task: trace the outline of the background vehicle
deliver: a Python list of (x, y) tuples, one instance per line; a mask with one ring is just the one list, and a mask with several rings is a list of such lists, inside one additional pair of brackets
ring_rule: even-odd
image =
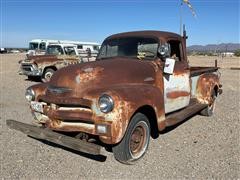
[(0, 52), (1, 54), (6, 53), (7, 53), (7, 49), (5, 48), (0, 48)]
[(96, 43), (88, 42), (79, 42), (77, 45), (77, 49), (80, 56), (83, 57), (90, 57), (88, 56), (92, 57), (96, 58), (96, 57), (98, 53), (100, 48), (100, 44)]
[[(8, 125), (29, 135), (39, 139), (45, 139), (74, 149), (93, 154), (100, 154), (100, 148), (99, 144), (92, 144), (93, 140), (100, 140), (102, 146), (106, 147), (110, 145), (116, 159), (123, 163), (132, 164), (144, 156), (148, 148), (150, 136), (154, 138), (158, 137), (158, 132), (163, 130), (168, 127), (174, 125), (199, 112), (203, 115), (210, 117), (213, 113), (217, 96), (221, 93), (220, 75), (217, 67), (190, 67), (188, 63), (186, 51), (186, 33), (182, 36), (174, 33), (158, 31), (139, 31), (117, 34), (106, 38), (101, 47), (101, 50), (95, 62), (80, 64), (63, 68), (56, 72), (48, 83), (44, 83), (31, 86), (26, 91), (26, 97), (30, 104), (31, 110), (35, 118), (46, 129), (36, 127), (13, 121), (7, 121)], [(76, 138), (69, 137), (55, 132), (78, 132)], [(78, 140), (79, 137), (82, 141)]]
[(77, 41), (59, 40), (41, 39), (34, 39), (29, 42), (29, 49), (27, 53), (27, 56), (40, 55), (44, 55), (48, 46), (52, 44), (72, 44), (76, 45), (79, 52), (79, 55), (84, 57), (88, 56), (88, 51), (90, 50), (92, 54), (93, 57), (96, 57), (97, 54), (100, 46), (100, 44), (93, 42), (83, 42)]
[(77, 45), (71, 44), (49, 44), (46, 50), (46, 54), (44, 55), (32, 56), (28, 56), (28, 58), (24, 60), (20, 61), (20, 70), (19, 74), (25, 75), (29, 78), (36, 77), (41, 77), (42, 81), (46, 81), (45, 82), (49, 81), (51, 77), (55, 71), (70, 64), (74, 64), (79, 63), (81, 62), (81, 58), (79, 56), (77, 49)]

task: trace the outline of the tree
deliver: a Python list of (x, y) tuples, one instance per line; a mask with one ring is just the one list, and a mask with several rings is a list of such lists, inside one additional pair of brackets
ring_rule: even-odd
[(235, 56), (240, 57), (240, 49), (237, 49), (234, 53)]

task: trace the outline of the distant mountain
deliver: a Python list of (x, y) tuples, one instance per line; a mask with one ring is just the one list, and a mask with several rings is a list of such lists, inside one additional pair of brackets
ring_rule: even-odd
[(238, 49), (240, 49), (240, 43), (222, 43), (220, 44), (209, 44), (204, 46), (202, 45), (194, 45), (187, 47), (187, 50), (190, 52), (196, 51), (197, 52), (227, 52), (225, 51), (229, 52), (233, 52)]

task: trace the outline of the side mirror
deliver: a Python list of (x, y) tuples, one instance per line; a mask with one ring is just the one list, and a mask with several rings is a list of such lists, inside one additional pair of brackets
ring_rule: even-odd
[(175, 65), (175, 60), (171, 58), (166, 58), (164, 68), (164, 73), (169, 74), (173, 74), (174, 69)]
[(158, 53), (159, 53), (161, 57), (165, 58), (170, 56), (170, 48), (169, 44), (162, 44), (164, 45), (160, 45), (160, 47), (158, 49)]

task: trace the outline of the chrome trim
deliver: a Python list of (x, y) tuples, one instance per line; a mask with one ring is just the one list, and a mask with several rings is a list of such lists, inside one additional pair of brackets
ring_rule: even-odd
[(48, 86), (47, 90), (51, 93), (61, 94), (64, 93), (70, 92), (73, 90), (71, 88), (63, 87), (49, 86)]

